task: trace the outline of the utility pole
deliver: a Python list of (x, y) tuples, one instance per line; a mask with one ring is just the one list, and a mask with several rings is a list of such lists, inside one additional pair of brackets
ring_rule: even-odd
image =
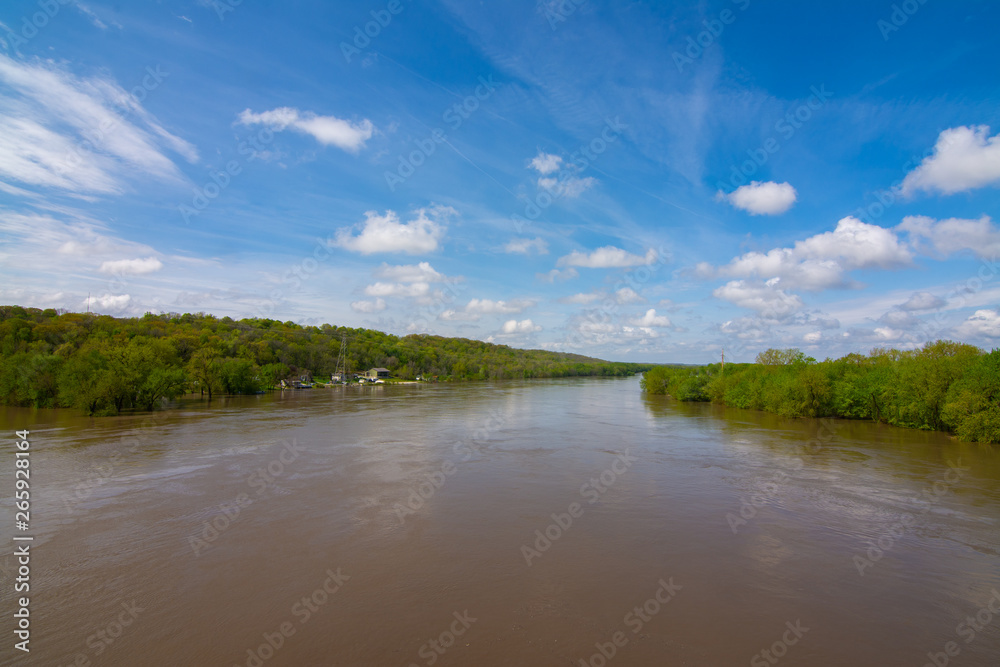
[(724, 374), (725, 356), (724, 351), (724, 347), (722, 348), (721, 361), (721, 367), (720, 374)]

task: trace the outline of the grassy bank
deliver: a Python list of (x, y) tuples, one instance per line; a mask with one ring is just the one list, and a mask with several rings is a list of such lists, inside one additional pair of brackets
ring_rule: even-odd
[(347, 339), (346, 368), (357, 373), (376, 366), (389, 369), (396, 378), (413, 379), (418, 375), (443, 381), (580, 376), (625, 376), (652, 366), (609, 362), (577, 355), (538, 350), (525, 350), (473, 340), (425, 335), (396, 336), (373, 330), (324, 325), (317, 327), (266, 319), (235, 320), (203, 314), (148, 314), (139, 318), (122, 318), (0, 305), (0, 405), (77, 408), (89, 414), (115, 414), (128, 409), (151, 410), (165, 400), (193, 391), (207, 395), (253, 393), (276, 385), (282, 380), (308, 375), (327, 380), (336, 369), (342, 338)]
[(759, 355), (755, 364), (726, 364), (723, 372), (720, 364), (692, 367), (658, 366), (645, 373), (641, 387), (650, 394), (668, 394), (682, 401), (711, 401), (735, 407), (761, 410), (788, 416), (830, 416), (855, 419), (869, 419), (902, 427), (948, 431), (967, 441), (1000, 443), (1000, 349), (987, 353), (973, 346), (949, 341), (937, 341), (917, 350), (874, 349), (868, 356), (857, 354), (818, 362), (795, 350), (769, 350)]

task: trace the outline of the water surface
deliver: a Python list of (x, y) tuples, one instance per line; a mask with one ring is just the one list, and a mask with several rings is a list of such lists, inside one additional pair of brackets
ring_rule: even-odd
[[(8, 432), (29, 427), (32, 438), (32, 652), (26, 656), (3, 644), (3, 664), (68, 665), (85, 658), (91, 665), (747, 665), (922, 665), (951, 647), (955, 665), (995, 665), (1000, 654), (1000, 617), (986, 607), (1000, 584), (1000, 450), (944, 436), (859, 422), (801, 420), (641, 395), (637, 378), (326, 389), (183, 403), (174, 411), (96, 419), (61, 411), (3, 409), (0, 424)], [(14, 601), (10, 579), (16, 566), (7, 547), (0, 603), (10, 630)], [(5, 492), (0, 521), (5, 535), (14, 535), (12, 495)], [(7, 437), (0, 453), (12, 489), (13, 445)], [(978, 630), (965, 623), (979, 612)]]

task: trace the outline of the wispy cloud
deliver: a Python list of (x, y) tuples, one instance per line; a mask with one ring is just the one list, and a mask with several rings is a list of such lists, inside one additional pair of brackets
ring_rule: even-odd
[(657, 252), (650, 247), (645, 256), (636, 255), (614, 246), (606, 246), (597, 249), (588, 254), (576, 251), (557, 260), (557, 266), (566, 266), (588, 268), (625, 268), (651, 264), (657, 260)]
[[(141, 105), (139, 101), (108, 76), (77, 77), (62, 66), (46, 61), (18, 62), (0, 54), (0, 88), (5, 92), (0, 98), (0, 175), (27, 185), (51, 188), (77, 193), (123, 193), (125, 180), (141, 175), (164, 181), (183, 182), (182, 175), (164, 150), (170, 150), (193, 162), (198, 159), (196, 148), (166, 130)], [(147, 94), (170, 74), (151, 68), (146, 76)]]
[(373, 135), (375, 127), (370, 120), (364, 119), (359, 122), (353, 122), (332, 116), (322, 116), (310, 111), (301, 112), (297, 109), (289, 107), (282, 107), (256, 114), (248, 108), (239, 114), (238, 123), (245, 125), (265, 124), (275, 131), (290, 129), (311, 136), (322, 145), (332, 145), (352, 153), (357, 153)]

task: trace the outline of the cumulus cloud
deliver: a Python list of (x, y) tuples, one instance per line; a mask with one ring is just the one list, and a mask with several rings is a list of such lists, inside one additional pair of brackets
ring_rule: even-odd
[(540, 238), (529, 239), (525, 238), (516, 238), (507, 243), (504, 247), (505, 253), (520, 254), (529, 254), (533, 251), (540, 255), (544, 254), (548, 254), (548, 244), (544, 239)]
[(144, 259), (131, 259), (104, 261), (99, 268), (100, 273), (119, 275), (138, 275), (151, 273), (160, 270), (163, 266), (159, 259), (153, 257), (149, 257)]
[(351, 308), (357, 312), (364, 313), (370, 313), (382, 311), (386, 309), (386, 303), (382, 298), (378, 298), (373, 301), (357, 301), (350, 304)]
[(700, 265), (696, 271), (699, 276), (713, 275), (762, 279), (779, 278), (799, 288), (814, 291), (849, 285), (844, 273), (851, 270), (877, 268), (887, 269), (911, 265), (913, 255), (892, 230), (862, 222), (852, 217), (846, 217), (839, 221), (834, 231), (822, 233), (797, 242), (790, 248), (776, 248), (764, 253), (754, 251), (733, 259), (730, 263), (714, 271), (707, 265)]
[(630, 320), (630, 324), (640, 327), (671, 327), (671, 321), (665, 316), (657, 316), (655, 309), (648, 309), (643, 317)]
[(295, 131), (309, 135), (323, 145), (332, 145), (352, 153), (357, 153), (374, 133), (374, 125), (367, 119), (355, 123), (332, 116), (322, 116), (310, 111), (302, 112), (292, 107), (282, 107), (256, 114), (248, 108), (238, 115), (238, 123), (245, 125), (265, 125), (276, 131), (281, 131), (289, 128)]
[(529, 319), (519, 321), (511, 319), (505, 322), (502, 327), (501, 331), (505, 334), (513, 334), (532, 333), (543, 330), (541, 326), (536, 325)]
[[(0, 54), (0, 172), (0, 177), (30, 185), (58, 189), (79, 194), (117, 194), (125, 191), (124, 180), (140, 175), (180, 183), (184, 178), (165, 150), (177, 153), (189, 162), (198, 161), (197, 151), (191, 144), (168, 132), (142, 107), (137, 98), (120, 87), (114, 79), (105, 76), (77, 77), (62, 67), (46, 61), (20, 62)], [(156, 76), (149, 75), (150, 85), (166, 74), (153, 70)]]
[(88, 298), (81, 303), (81, 307), (86, 307), (95, 312), (104, 312), (110, 314), (115, 314), (122, 311), (128, 306), (131, 301), (131, 295), (127, 294), (117, 295), (106, 294), (96, 297)]
[(778, 286), (780, 279), (774, 278), (763, 283), (751, 282), (740, 280), (731, 281), (713, 291), (713, 296), (726, 300), (735, 305), (757, 311), (763, 318), (771, 320), (781, 320), (786, 318), (802, 308), (804, 304), (799, 296), (786, 292)]
[(389, 283), (377, 282), (365, 287), (364, 292), (367, 296), (384, 297), (403, 297), (407, 298), (422, 297), (428, 295), (430, 290), (429, 284), (424, 282), (419, 282), (406, 284), (402, 283)]
[(446, 230), (445, 220), (458, 213), (451, 207), (435, 207), (428, 209), (421, 209), (416, 212), (416, 217), (408, 222), (401, 222), (397, 214), (390, 210), (381, 216), (375, 211), (365, 212), (366, 219), (362, 224), (360, 233), (354, 237), (352, 228), (339, 229), (336, 235), (336, 245), (361, 254), (392, 253), (422, 254), (435, 251)]
[(822, 338), (822, 332), (818, 331), (810, 332), (803, 335), (803, 341), (810, 344), (814, 344), (819, 342)]
[(624, 287), (616, 291), (614, 296), (616, 303), (623, 305), (637, 303), (641, 303), (645, 301), (645, 299), (631, 288), (629, 287)]
[(612, 246), (607, 246), (596, 249), (589, 254), (576, 251), (557, 260), (557, 266), (571, 266), (587, 268), (624, 268), (651, 264), (655, 262), (658, 256), (655, 250), (650, 248), (644, 257), (629, 253), (622, 249)]
[(754, 181), (737, 189), (727, 195), (720, 191), (716, 199), (727, 201), (736, 208), (747, 211), (753, 215), (775, 215), (783, 213), (790, 209), (797, 199), (797, 193), (794, 187), (788, 183), (764, 182)]
[(978, 310), (958, 327), (956, 331), (960, 337), (968, 339), (977, 338), (1000, 338), (1000, 312), (993, 310)]
[(402, 265), (392, 266), (384, 263), (374, 272), (375, 278), (398, 282), (421, 282), (425, 283), (444, 282), (447, 277), (437, 271), (427, 262), (421, 262), (415, 265)]
[(933, 252), (945, 256), (964, 250), (970, 250), (979, 257), (992, 257), (1000, 253), (1000, 230), (989, 217), (985, 215), (976, 220), (953, 218), (938, 221), (926, 216), (906, 216), (896, 229), (907, 232), (918, 247), (924, 242), (929, 244)]
[(934, 295), (927, 292), (915, 292), (908, 300), (899, 306), (902, 310), (909, 311), (922, 311), (938, 309), (947, 304), (944, 300)]
[(538, 155), (530, 161), (530, 166), (543, 175), (549, 174), (558, 170), (561, 166), (563, 160), (560, 156), (539, 151)]
[(579, 277), (579, 274), (573, 267), (564, 270), (554, 269), (550, 270), (548, 273), (540, 273), (536, 274), (536, 278), (541, 281), (547, 283), (562, 282)]
[(990, 137), (988, 125), (964, 126), (948, 129), (940, 133), (932, 155), (924, 159), (922, 163), (905, 177), (902, 186), (902, 194), (909, 196), (919, 191), (940, 192), (944, 194), (953, 194), (1000, 183), (1000, 134)]

